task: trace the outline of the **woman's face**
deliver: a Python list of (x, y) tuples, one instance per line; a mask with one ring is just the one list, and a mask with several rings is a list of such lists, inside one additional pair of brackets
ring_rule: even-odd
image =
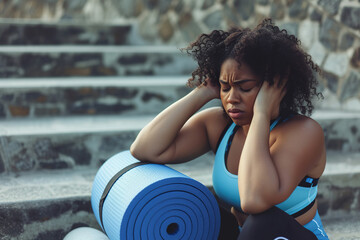
[(261, 85), (260, 86), (261, 81), (260, 77), (253, 72), (247, 64), (243, 63), (242, 62), (240, 66), (237, 61), (233, 59), (226, 59), (221, 66), (221, 68), (219, 80), (220, 84), (220, 97), (224, 108), (226, 112), (235, 124), (239, 125), (243, 125), (250, 124), (253, 114), (253, 108), (256, 97), (260, 89)]

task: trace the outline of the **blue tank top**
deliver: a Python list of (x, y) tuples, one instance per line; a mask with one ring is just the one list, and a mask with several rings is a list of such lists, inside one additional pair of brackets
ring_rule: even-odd
[[(216, 153), (213, 171), (213, 187), (216, 194), (220, 199), (241, 211), (240, 197), (238, 187), (238, 176), (229, 172), (226, 167), (226, 161), (228, 152), (231, 145), (232, 139), (239, 126), (233, 123), (225, 128), (223, 133), (219, 140), (220, 140)], [(317, 187), (318, 180), (307, 176), (305, 176), (289, 197), (287, 199), (276, 206), (294, 217), (300, 216), (312, 207), (315, 202), (318, 188)], [(270, 131), (279, 123), (286, 121), (287, 119), (283, 119), (279, 117), (270, 125)]]

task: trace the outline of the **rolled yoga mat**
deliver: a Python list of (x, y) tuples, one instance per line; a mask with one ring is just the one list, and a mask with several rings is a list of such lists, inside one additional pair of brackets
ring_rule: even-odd
[(140, 162), (131, 155), (129, 151), (124, 151), (113, 156), (102, 165), (96, 175), (92, 189), (91, 202), (96, 219), (111, 240), (151, 239), (183, 239), (206, 240), (217, 239), (220, 229), (220, 213), (216, 199), (205, 186), (193, 179), (169, 167), (163, 165)]

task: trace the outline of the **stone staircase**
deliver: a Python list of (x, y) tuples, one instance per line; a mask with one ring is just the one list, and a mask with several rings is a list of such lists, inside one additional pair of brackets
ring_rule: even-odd
[[(0, 133), (1, 137), (0, 186), (0, 239), (20, 239), (24, 240), (61, 239), (72, 229), (81, 226), (99, 227), (92, 213), (90, 198), (92, 182), (97, 170), (106, 159), (118, 152), (128, 149), (139, 130), (161, 110), (190, 91), (184, 84), (195, 65), (192, 60), (173, 46), (150, 45), (136, 35), (136, 24), (99, 25), (68, 23), (56, 24), (36, 22), (12, 21), (2, 21), (0, 25)], [(323, 127), (325, 132), (329, 163), (320, 184), (319, 195), (319, 212), (329, 224), (327, 228), (332, 239), (342, 239), (334, 219), (339, 215), (348, 217), (354, 225), (360, 223), (357, 213), (360, 209), (360, 113), (341, 112), (318, 110), (313, 116)], [(210, 187), (213, 155), (209, 153), (193, 162), (171, 166)], [(355, 230), (352, 237), (360, 237)], [(351, 239), (349, 233), (346, 239)]]

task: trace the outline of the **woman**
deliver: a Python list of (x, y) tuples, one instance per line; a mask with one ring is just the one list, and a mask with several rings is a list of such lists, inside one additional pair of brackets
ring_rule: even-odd
[[(326, 160), (323, 131), (319, 123), (304, 115), (310, 115), (313, 109), (311, 100), (315, 96), (321, 96), (316, 90), (317, 83), (314, 73), (319, 71), (318, 67), (312, 62), (311, 57), (301, 49), (299, 41), (293, 36), (273, 25), (270, 19), (266, 19), (254, 29), (233, 29), (228, 32), (215, 30), (209, 34), (203, 34), (185, 50), (197, 60), (198, 66), (188, 84), (197, 86), (193, 91), (164, 110), (141, 131), (132, 145), (130, 151), (136, 158), (157, 163), (179, 163), (191, 160), (211, 150), (216, 153), (213, 176), (214, 190), (221, 199), (233, 206), (232, 212), (236, 217), (241, 231), (238, 239), (328, 239), (321, 223), (317, 210), (316, 194), (318, 180), (324, 171)], [(222, 107), (216, 107), (197, 112), (203, 105), (215, 98), (221, 98)]]

